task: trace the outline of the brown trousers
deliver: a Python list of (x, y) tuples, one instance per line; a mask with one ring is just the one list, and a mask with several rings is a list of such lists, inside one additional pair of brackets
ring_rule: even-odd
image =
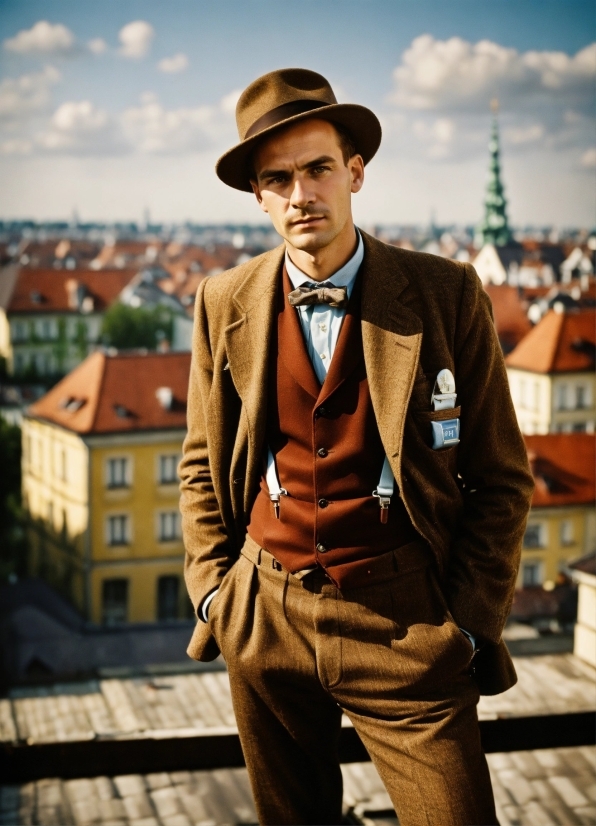
[(259, 820), (263, 824), (337, 824), (341, 823), (342, 781), (337, 749), (342, 711), (349, 717), (374, 762), (395, 807), (401, 826), (472, 826), (497, 823), (488, 769), (480, 743), (476, 709), (479, 693), (470, 675), (471, 645), (452, 620), (434, 574), (430, 551), (421, 543), (413, 543), (372, 560), (365, 586), (340, 591), (318, 570), (300, 579), (285, 572), (273, 557), (248, 537), (240, 559), (229, 571), (210, 607), (209, 623), (228, 665), (234, 708)]

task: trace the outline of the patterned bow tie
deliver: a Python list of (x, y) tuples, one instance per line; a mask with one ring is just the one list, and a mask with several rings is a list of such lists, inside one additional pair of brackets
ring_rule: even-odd
[(288, 293), (288, 300), (291, 306), (307, 306), (323, 304), (327, 304), (333, 308), (344, 308), (348, 302), (346, 287), (336, 287), (330, 282), (317, 283), (307, 282), (296, 289)]

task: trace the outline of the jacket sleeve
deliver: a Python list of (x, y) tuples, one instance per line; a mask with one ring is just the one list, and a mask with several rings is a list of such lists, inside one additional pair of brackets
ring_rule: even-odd
[(447, 575), (447, 589), (452, 613), (458, 624), (480, 640), (498, 643), (511, 607), (520, 560), (522, 541), (534, 486), (528, 463), (524, 441), (519, 429), (511, 398), (503, 356), (494, 326), (490, 301), (472, 266), (466, 265), (455, 342), (455, 362), (458, 402), (461, 406), (461, 441), (458, 447), (458, 469), (463, 487), (463, 507), (451, 551)]
[(205, 298), (205, 291), (209, 279), (204, 279), (200, 286), (196, 297), (187, 409), (187, 434), (183, 444), (183, 455), (178, 468), (181, 495), (180, 504), (183, 538), (186, 552), (184, 573), (188, 592), (197, 616), (201, 619), (200, 606), (207, 595), (217, 588), (231, 564), (231, 546), (214, 488), (209, 461), (207, 408), (214, 370)]

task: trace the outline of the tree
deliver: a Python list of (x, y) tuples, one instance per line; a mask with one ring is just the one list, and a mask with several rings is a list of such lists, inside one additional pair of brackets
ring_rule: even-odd
[(19, 427), (9, 424), (0, 416), (0, 472), (0, 580), (5, 580), (12, 574), (23, 576), (26, 572), (26, 542), (22, 522), (21, 495), (21, 431)]
[(165, 338), (171, 342), (173, 327), (173, 314), (171, 310), (162, 306), (133, 308), (117, 302), (109, 308), (104, 317), (102, 328), (102, 338), (105, 344), (121, 349), (144, 348), (155, 350), (159, 342)]

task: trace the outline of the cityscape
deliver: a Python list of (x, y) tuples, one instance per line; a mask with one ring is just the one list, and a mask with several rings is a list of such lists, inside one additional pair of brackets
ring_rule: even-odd
[[(269, 224), (238, 220), (182, 220), (148, 200), (135, 219), (86, 219), (75, 204), (63, 218), (0, 210), (0, 656), (0, 823), (204, 826), (257, 823), (239, 747), (224, 660), (197, 664), (185, 654), (196, 618), (184, 585), (177, 468), (185, 432), (195, 297), (200, 284), (279, 245), (282, 240)], [(490, 300), (513, 401), (535, 485), (513, 605), (504, 636), (519, 675), (519, 684), (502, 696), (482, 697), (478, 711), (502, 825), (596, 823), (596, 764), (592, 734), (596, 704), (596, 213), (591, 195), (571, 218), (538, 209), (536, 219), (514, 207), (514, 167), (511, 112), (493, 92), (482, 99), (480, 200), (473, 220), (462, 213), (447, 221), (431, 204), (426, 220), (380, 220), (364, 208), (358, 227), (390, 245), (472, 264)], [(345, 822), (381, 826), (399, 824), (371, 760), (347, 726), (341, 744)], [(120, 37), (120, 54), (137, 60), (150, 53), (153, 34), (139, 27)], [(396, 71), (394, 97), (422, 94), (404, 74), (424, 45), (417, 44)], [(161, 59), (168, 79), (187, 70), (186, 54)], [(112, 141), (115, 155), (121, 138), (102, 121), (97, 140)], [(22, 31), (4, 51), (24, 54), (29, 42)], [(83, 47), (99, 57), (111, 48), (98, 38)], [(211, 129), (228, 136), (224, 106)], [(21, 159), (37, 151), (30, 135), (19, 151)], [(591, 150), (582, 147), (582, 172), (592, 170)], [(64, 40), (62, 60), (84, 46)], [(450, 143), (438, 130), (437, 146)], [(0, 153), (17, 152), (4, 141)]]

